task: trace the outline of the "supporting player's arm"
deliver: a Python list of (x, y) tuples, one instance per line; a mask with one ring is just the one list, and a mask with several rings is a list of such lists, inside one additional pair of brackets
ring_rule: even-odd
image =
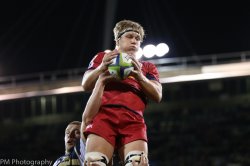
[(91, 121), (97, 113), (100, 107), (102, 95), (104, 90), (104, 85), (101, 81), (97, 81), (93, 90), (93, 91), (90, 96), (83, 113), (82, 115), (82, 119), (81, 134), (85, 129), (86, 127)]
[(107, 72), (100, 74), (96, 82), (93, 90), (90, 96), (83, 113), (82, 116), (82, 121), (81, 132), (82, 134), (88, 124), (91, 122), (94, 117), (98, 112), (100, 107), (103, 94), (105, 86), (107, 82), (113, 79), (116, 79), (111, 75), (109, 75), (108, 70)]

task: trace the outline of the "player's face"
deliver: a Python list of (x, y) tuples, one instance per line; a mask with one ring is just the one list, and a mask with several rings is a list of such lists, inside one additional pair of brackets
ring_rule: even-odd
[(127, 32), (123, 34), (117, 42), (118, 48), (120, 51), (125, 52), (131, 55), (132, 55), (136, 56), (135, 55), (139, 48), (141, 43), (141, 37), (138, 33), (131, 31), (132, 32)]
[(65, 136), (64, 141), (65, 139), (65, 145), (66, 151), (67, 151), (73, 147), (75, 146), (77, 140), (80, 139), (80, 125), (76, 124), (69, 124), (66, 129), (65, 132)]

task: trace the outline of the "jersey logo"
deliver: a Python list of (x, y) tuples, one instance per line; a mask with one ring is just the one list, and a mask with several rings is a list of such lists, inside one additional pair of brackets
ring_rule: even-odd
[(92, 124), (89, 124), (86, 128), (86, 129), (91, 128), (92, 128)]

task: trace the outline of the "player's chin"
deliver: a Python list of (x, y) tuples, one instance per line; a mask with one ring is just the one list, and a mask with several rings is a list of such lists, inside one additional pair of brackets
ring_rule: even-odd
[(128, 55), (136, 55), (136, 54), (138, 50), (137, 48), (132, 48), (134, 49), (129, 49), (127, 52)]
[(136, 53), (139, 49), (139, 47), (133, 46), (132, 48), (131, 46), (131, 50), (135, 52)]

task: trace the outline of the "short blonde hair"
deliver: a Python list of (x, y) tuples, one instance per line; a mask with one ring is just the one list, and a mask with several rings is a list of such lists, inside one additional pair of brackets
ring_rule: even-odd
[(81, 122), (79, 121), (72, 121), (69, 123), (68, 124), (66, 127), (65, 132), (66, 130), (67, 129), (69, 125), (74, 125), (81, 126)]
[(125, 32), (132, 31), (136, 32), (140, 35), (141, 39), (141, 41), (143, 41), (144, 35), (145, 35), (143, 27), (138, 23), (130, 20), (121, 20), (123, 21), (119, 21), (115, 26), (113, 30), (114, 34), (114, 38), (116, 42)]
[(81, 125), (81, 122), (79, 121), (73, 121), (68, 124), (68, 125), (72, 124), (77, 125)]

